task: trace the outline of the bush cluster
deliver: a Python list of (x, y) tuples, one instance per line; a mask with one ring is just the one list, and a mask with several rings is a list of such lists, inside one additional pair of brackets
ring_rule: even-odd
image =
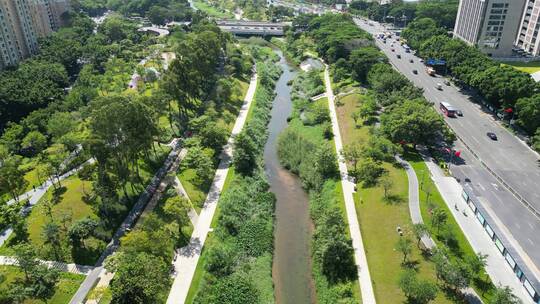
[(259, 63), (257, 67), (259, 82), (254, 102), (252, 115), (243, 130), (235, 140), (235, 151), (233, 163), (236, 174), (228, 189), (223, 194), (220, 200), (220, 212), (217, 226), (214, 233), (215, 238), (209, 242), (204, 267), (206, 271), (194, 303), (267, 303), (273, 301), (273, 285), (271, 275), (271, 266), (273, 246), (274, 207), (275, 197), (270, 193), (264, 170), (261, 164), (263, 151), (267, 136), (266, 127), (269, 121), (274, 95), (273, 91), (275, 83), (281, 72), (277, 66), (270, 62)]

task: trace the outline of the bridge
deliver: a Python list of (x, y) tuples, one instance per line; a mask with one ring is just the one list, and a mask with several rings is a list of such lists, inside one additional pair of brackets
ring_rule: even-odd
[(249, 36), (253, 35), (262, 36), (284, 36), (284, 27), (290, 25), (290, 23), (274, 23), (270, 22), (250, 21), (224, 20), (221, 20), (216, 22), (220, 29), (224, 31), (229, 32), (235, 35), (244, 36)]

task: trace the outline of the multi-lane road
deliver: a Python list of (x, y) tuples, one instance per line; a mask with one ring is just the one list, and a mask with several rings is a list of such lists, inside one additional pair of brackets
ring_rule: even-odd
[[(496, 121), (491, 113), (484, 111), (481, 106), (471, 101), (469, 95), (452, 85), (444, 85), (444, 78), (429, 76), (425, 71), (425, 66), (418, 57), (411, 53), (406, 53), (403, 47), (393, 38), (384, 43), (378, 38), (375, 43), (387, 56), (393, 66), (416, 85), (424, 90), (424, 95), (438, 109), (440, 102), (446, 101), (463, 111), (463, 117), (444, 118), (461, 140), (456, 143), (456, 149), (462, 150), (461, 159), (452, 166), (452, 173), (463, 182), (470, 180), (472, 187), (501, 227), (526, 262), (532, 267), (532, 271), (540, 275), (540, 217), (530, 210), (532, 208), (540, 214), (540, 157), (525, 144), (505, 129), (500, 123)], [(372, 34), (386, 32), (385, 26), (374, 22), (358, 19), (354, 21), (363, 29)], [(494, 132), (498, 138), (496, 142), (486, 136), (486, 132)], [(465, 148), (464, 144), (470, 147), (477, 157)], [(436, 88), (438, 83), (442, 83), (442, 91)], [(495, 176), (499, 177), (507, 186), (503, 185)], [(492, 170), (494, 174), (487, 171), (486, 166)], [(413, 74), (413, 70), (417, 70), (419, 74)], [(399, 53), (401, 59), (397, 58)]]

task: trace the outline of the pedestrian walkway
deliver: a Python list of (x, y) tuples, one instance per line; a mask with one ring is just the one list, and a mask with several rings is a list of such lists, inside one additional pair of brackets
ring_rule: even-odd
[(205, 241), (209, 232), (212, 219), (214, 215), (220, 195), (226, 179), (232, 158), (232, 147), (234, 138), (242, 129), (246, 121), (248, 112), (256, 91), (257, 81), (257, 73), (252, 78), (243, 104), (234, 126), (230, 137), (220, 156), (221, 160), (218, 167), (207, 197), (193, 231), (189, 244), (185, 247), (181, 248), (174, 259), (175, 277), (170, 293), (167, 300), (167, 304), (171, 304), (184, 303), (186, 299), (196, 268)]
[(115, 233), (107, 246), (96, 263), (95, 267), (88, 275), (70, 301), (70, 304), (78, 304), (83, 303), (87, 295), (100, 279), (109, 277), (112, 278), (102, 264), (106, 258), (116, 252), (120, 245), (120, 239), (125, 235), (128, 230), (132, 228), (153, 196), (160, 187), (162, 183), (162, 179), (168, 174), (171, 167), (177, 162), (181, 152), (181, 142), (177, 139), (172, 141), (170, 145), (173, 145), (173, 149), (169, 154), (163, 165), (154, 176), (149, 184), (139, 198)]
[[(84, 275), (88, 275), (94, 268), (93, 266), (81, 265), (70, 263), (67, 264), (65, 263), (55, 261), (51, 261), (37, 260), (42, 264), (47, 266), (50, 268), (54, 268), (64, 272), (68, 272), (76, 274)], [(18, 266), (18, 261), (16, 257), (4, 256), (0, 256), (0, 265), (7, 265)]]
[(505, 259), (500, 253), (482, 226), (473, 214), (461, 195), (463, 191), (462, 186), (452, 177), (445, 176), (444, 173), (431, 157), (423, 156), (426, 164), (431, 174), (431, 177), (446, 204), (475, 252), (488, 255), (487, 262), (486, 271), (495, 285), (509, 286), (513, 291), (513, 293), (525, 303), (532, 303), (531, 298), (527, 293), (507, 263)]
[[(33, 206), (36, 205), (43, 196), (53, 184), (50, 178), (41, 185), (32, 190), (25, 193), (18, 197), (19, 202), (20, 201), (28, 199), (28, 202), (23, 209), (23, 215), (28, 215)], [(57, 182), (61, 181), (78, 172), (81, 168), (87, 164), (91, 164), (95, 162), (95, 159), (90, 159), (77, 167), (71, 170), (58, 177)], [(0, 233), (0, 248), (4, 244), (6, 240), (10, 237), (13, 231), (10, 227)], [(15, 203), (15, 200), (11, 200), (7, 202), (7, 206)]]
[(325, 72), (324, 74), (326, 90), (326, 95), (328, 99), (329, 106), (335, 145), (338, 152), (338, 162), (346, 209), (347, 216), (354, 252), (358, 273), (358, 279), (360, 287), (363, 304), (372, 304), (376, 303), (367, 261), (360, 231), (353, 195), (355, 184), (349, 180), (347, 167), (344, 159), (339, 152), (343, 150), (343, 146), (334, 102), (334, 96), (331, 84), (328, 65), (325, 65)]
[[(408, 178), (409, 207), (411, 218), (413, 224), (424, 224), (424, 222), (421, 213), (419, 199), (419, 191), (418, 180), (415, 172), (411, 165), (406, 161), (396, 154), (395, 158), (403, 167), (406, 171)], [(436, 246), (432, 238), (428, 235), (424, 235), (421, 240), (425, 248), (431, 250)]]

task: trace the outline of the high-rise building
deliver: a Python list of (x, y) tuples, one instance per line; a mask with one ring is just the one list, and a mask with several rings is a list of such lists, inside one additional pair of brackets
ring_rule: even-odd
[(520, 25), (519, 34), (516, 39), (516, 45), (524, 51), (534, 56), (540, 56), (540, 41), (539, 37), (540, 21), (540, 0), (527, 0), (521, 21)]
[(38, 37), (43, 37), (58, 29), (61, 24), (61, 15), (69, 9), (68, 0), (0, 0), (0, 70), (7, 66), (15, 65), (23, 59), (38, 52)]
[(0, 30), (3, 32), (0, 36), (0, 52), (2, 67), (5, 66), (16, 64), (23, 58), (28, 56), (36, 52), (38, 47), (37, 38), (33, 20), (30, 11), (28, 0), (0, 0)]
[(526, 0), (460, 0), (454, 32), (454, 36), (463, 40), (472, 45), (476, 45), (483, 52), (490, 56), (497, 57), (507, 57), (512, 55), (520, 23), (525, 5)]

